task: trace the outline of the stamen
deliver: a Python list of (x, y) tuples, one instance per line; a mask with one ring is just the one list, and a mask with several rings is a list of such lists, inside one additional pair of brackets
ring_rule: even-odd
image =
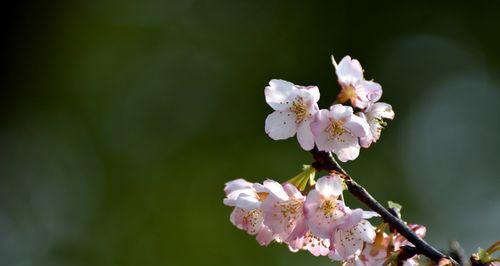
[(310, 116), (308, 112), (307, 107), (302, 97), (297, 97), (295, 101), (292, 102), (292, 106), (290, 108), (291, 111), (295, 113), (296, 117), (296, 123), (300, 123), (306, 119)]
[(335, 209), (336, 206), (329, 200), (327, 200), (322, 203), (320, 209), (321, 207), (321, 211), (322, 210), (325, 217), (331, 217), (334, 209)]
[(336, 121), (331, 121), (327, 128), (324, 130), (329, 134), (329, 138), (327, 139), (331, 140), (336, 138), (341, 141), (343, 140), (340, 137), (339, 139), (340, 136), (348, 131), (343, 127), (344, 121), (338, 120)]
[(302, 215), (302, 205), (303, 207), (302, 201), (293, 199), (295, 200), (293, 200), (288, 201), (279, 203), (280, 211), (283, 218), (283, 220), (287, 229), (292, 227), (297, 219)]

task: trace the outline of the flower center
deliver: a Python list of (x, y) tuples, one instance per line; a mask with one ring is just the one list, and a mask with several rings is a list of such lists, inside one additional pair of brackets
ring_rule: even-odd
[[(291, 228), (294, 224), (297, 219), (302, 215), (302, 210), (303, 202), (299, 200), (295, 199), (289, 201), (278, 203), (279, 205), (280, 212), (284, 220), (280, 220), (280, 223), (284, 223), (287, 229)], [(279, 207), (276, 204), (275, 207)]]
[(326, 218), (331, 218), (333, 217), (333, 213), (336, 208), (336, 204), (329, 200), (327, 200), (322, 203), (320, 208)]
[(345, 122), (341, 120), (337, 120), (335, 121), (331, 121), (327, 128), (325, 130), (329, 135), (329, 140), (331, 140), (337, 138), (343, 134), (347, 132), (347, 130), (343, 127), (344, 123)]
[(249, 227), (250, 233), (255, 234), (253, 233), (257, 233), (257, 230), (259, 225), (262, 221), (262, 212), (260, 209), (256, 209), (246, 213), (243, 217), (243, 223), (245, 224)]
[(260, 202), (261, 200), (261, 202), (265, 200), (268, 197), (269, 193), (267, 192), (258, 192), (257, 195)]
[(355, 99), (357, 96), (355, 88), (353, 85), (349, 84), (349, 85), (342, 86), (342, 90), (341, 91), (338, 95), (337, 98), (337, 100), (339, 103), (343, 103), (349, 100)]
[(292, 102), (292, 106), (290, 108), (291, 111), (295, 113), (296, 117), (296, 123), (300, 123), (305, 120), (306, 120), (309, 115), (306, 104), (305, 105), (304, 101), (302, 97), (297, 97), (295, 101)]

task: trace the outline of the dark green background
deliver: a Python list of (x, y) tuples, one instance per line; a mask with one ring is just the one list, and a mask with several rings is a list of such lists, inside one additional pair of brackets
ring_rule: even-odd
[(339, 90), (328, 56), (333, 53), (338, 59), (347, 54), (359, 59), (366, 70), (365, 75), (381, 83), (384, 90), (383, 100), (392, 104), (396, 113), (379, 142), (345, 167), (382, 202), (391, 200), (404, 204), (403, 217), (409, 221), (427, 225), (429, 242), (446, 249), (448, 240), (458, 239), (469, 253), (479, 246), (485, 247), (500, 238), (500, 199), (498, 195), (500, 163), (500, 110), (500, 40), (498, 6), (481, 1), (457, 2), (420, 1), (412, 3), (329, 1), (107, 1), (13, 1), (3, 9), (5, 70), (0, 103), (0, 265), (46, 265), (329, 265), (329, 259), (315, 258), (304, 253), (292, 254), (283, 246), (259, 247), (255, 240), (233, 227), (228, 220), (230, 209), (222, 205), (224, 183), (239, 176), (257, 182), (269, 178), (283, 181), (295, 175), (304, 163), (310, 163), (310, 155), (300, 149), (295, 140), (271, 141), (264, 132), (264, 119), (271, 110), (264, 101), (263, 90), (270, 78), (280, 78), (304, 85), (319, 85), (322, 94), (320, 104), (325, 109)]

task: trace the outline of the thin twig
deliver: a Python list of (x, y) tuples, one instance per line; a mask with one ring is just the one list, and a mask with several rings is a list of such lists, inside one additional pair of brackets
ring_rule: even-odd
[(388, 224), (415, 246), (418, 254), (424, 255), (436, 262), (444, 258), (448, 259), (455, 265), (459, 265), (455, 260), (439, 251), (435, 248), (419, 237), (398, 217), (393, 215), (366, 191), (361, 185), (357, 184), (349, 174), (340, 166), (331, 153), (319, 151), (316, 148), (311, 151), (316, 162), (312, 165), (318, 170), (322, 170), (339, 173), (343, 176), (349, 192), (366, 205), (372, 210), (378, 213), (382, 218)]

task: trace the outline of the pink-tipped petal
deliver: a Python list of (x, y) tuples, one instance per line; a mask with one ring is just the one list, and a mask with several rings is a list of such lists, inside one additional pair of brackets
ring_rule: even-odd
[(377, 83), (372, 81), (362, 80), (361, 83), (361, 87), (362, 85), (365, 89), (366, 93), (366, 98), (370, 103), (376, 102), (381, 98), (382, 94), (382, 90), (381, 85)]

